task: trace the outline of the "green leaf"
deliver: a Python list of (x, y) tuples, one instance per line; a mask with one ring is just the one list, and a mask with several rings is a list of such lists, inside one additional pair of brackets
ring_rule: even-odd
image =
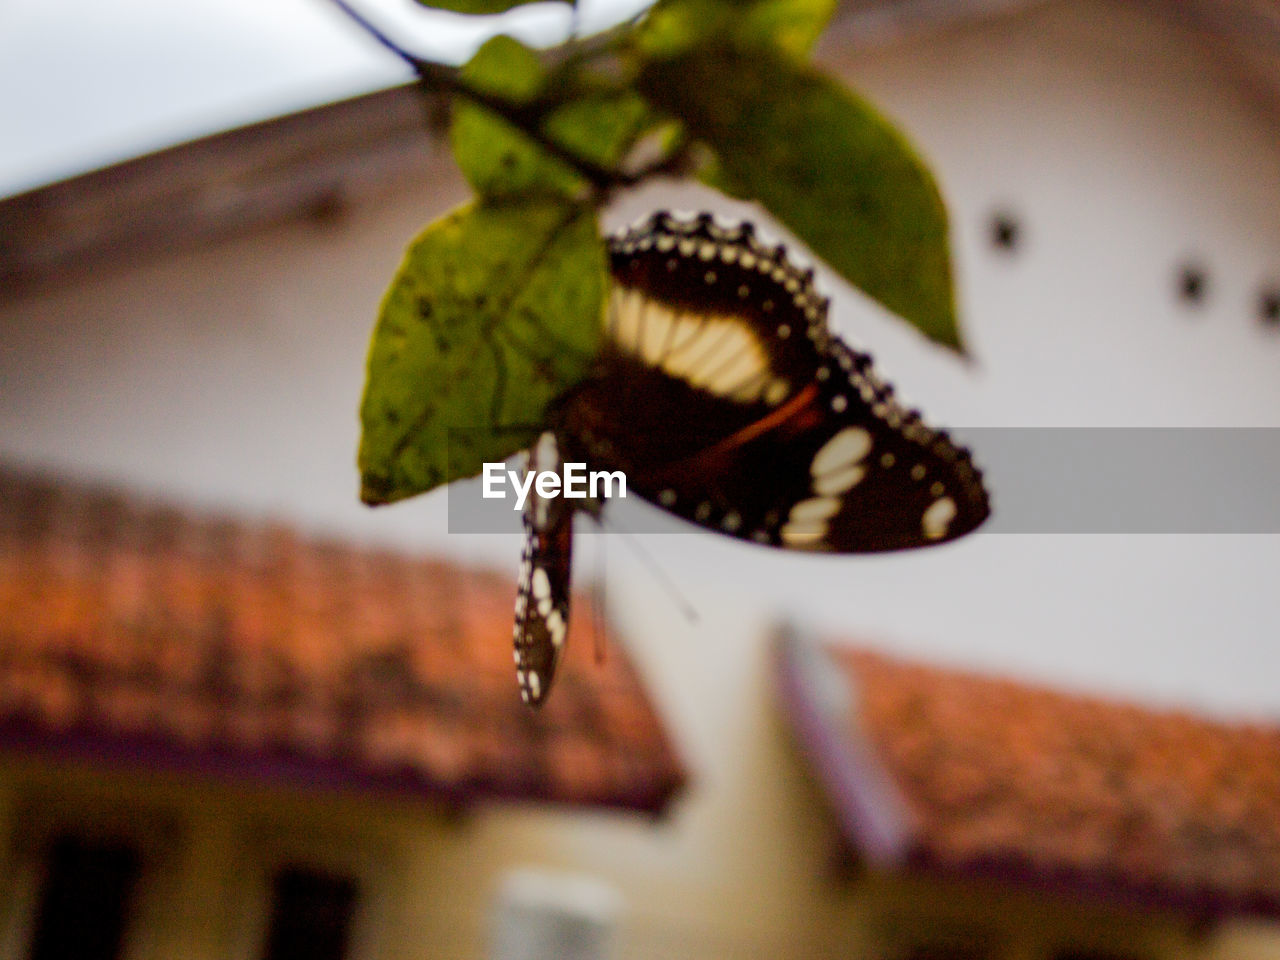
[(539, 0), (416, 0), (419, 4), (425, 7), (465, 14), (481, 15), (501, 13), (519, 6), (534, 2), (539, 2)]
[(658, 0), (645, 17), (636, 37), (637, 48), (644, 56), (654, 60), (685, 55), (711, 37), (717, 36), (724, 37), (732, 34), (734, 17), (741, 14), (740, 6), (726, 0)]
[(545, 132), (557, 142), (576, 155), (605, 168), (615, 168), (622, 161), (640, 133), (655, 120), (643, 98), (631, 90), (588, 91), (553, 111), (545, 122)]
[(528, 103), (535, 99), (546, 85), (546, 74), (538, 55), (531, 49), (510, 36), (498, 35), (485, 42), (461, 69), (461, 78), (472, 88), (514, 103)]
[(836, 0), (658, 0), (645, 19), (637, 37), (637, 44), (642, 53), (653, 59), (684, 55), (703, 45), (728, 45), (745, 50), (760, 50), (768, 54), (781, 53), (790, 58), (803, 60), (828, 24), (836, 6)]
[(582, 195), (589, 184), (568, 165), (554, 157), (517, 128), (488, 109), (465, 101), (455, 102), (450, 134), (455, 161), (476, 193), (491, 198), (536, 196), (574, 198)]
[[(589, 78), (578, 78), (578, 89), (571, 96), (556, 90), (554, 96), (566, 98), (557, 105), (535, 102), (546, 86), (546, 76), (534, 52), (506, 36), (491, 39), (462, 70), (463, 79), (482, 92), (503, 98), (517, 108), (529, 106), (530, 122), (536, 122), (539, 133), (568, 153), (601, 167), (615, 167), (651, 118), (646, 102), (632, 90), (592, 86)], [(456, 162), (476, 192), (487, 197), (524, 197), (544, 194), (578, 199), (590, 186), (585, 178), (526, 133), (491, 110), (462, 98), (455, 105), (450, 134)]]
[(490, 201), (462, 207), (431, 224), (412, 244), (385, 297), (371, 343), (361, 415), (363, 429), (360, 444), (361, 499), (370, 504), (389, 503), (480, 472), (484, 462), (500, 461), (529, 444), (546, 417), (549, 403), (587, 374), (598, 346), (606, 279), (605, 255), (593, 209), (561, 201), (531, 200), (505, 203)]
[[(519, 129), (490, 110), (461, 98), (454, 105), (450, 136), (456, 163), (475, 191), (483, 197), (511, 197), (537, 195), (570, 197), (579, 195), (585, 187), (584, 181), (563, 162), (556, 160)], [(533, 101), (543, 90), (547, 78), (535, 52), (509, 37), (498, 36), (487, 41), (461, 70), (462, 79), (477, 90), (519, 106)]]
[(847, 280), (914, 325), (927, 336), (954, 349), (961, 349), (952, 284), (946, 211), (933, 177), (900, 131), (870, 105), (825, 75), (782, 56), (721, 46), (645, 63), (638, 78), (642, 92), (655, 104), (683, 120), (691, 135), (713, 149), (717, 162), (708, 177), (714, 185), (736, 197), (756, 199)]
[(773, 47), (800, 61), (807, 57), (817, 39), (826, 28), (836, 7), (836, 0), (759, 0), (743, 12), (734, 29), (734, 38), (739, 46)]

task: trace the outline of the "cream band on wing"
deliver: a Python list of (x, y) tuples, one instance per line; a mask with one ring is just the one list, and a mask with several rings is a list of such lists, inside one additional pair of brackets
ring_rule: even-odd
[(740, 315), (687, 312), (653, 300), (638, 290), (615, 284), (612, 292), (606, 332), (617, 347), (646, 363), (695, 387), (743, 404), (762, 400), (773, 406), (783, 401), (791, 393), (788, 381), (773, 375), (766, 348), (755, 330)]

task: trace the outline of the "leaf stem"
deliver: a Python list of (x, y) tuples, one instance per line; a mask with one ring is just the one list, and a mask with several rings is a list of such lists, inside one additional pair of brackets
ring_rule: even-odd
[[(600, 165), (575, 153), (547, 135), (541, 126), (549, 106), (558, 105), (545, 103), (517, 104), (475, 88), (463, 78), (459, 69), (418, 57), (400, 45), (346, 0), (328, 0), (379, 44), (397, 56), (413, 69), (425, 89), (459, 96), (496, 114), (517, 128), (546, 152), (569, 166), (587, 181), (596, 195), (601, 198), (616, 188), (633, 186), (648, 176), (673, 169), (675, 165), (671, 157), (664, 157), (650, 167), (630, 172)], [(571, 46), (570, 59), (558, 65), (562, 73), (570, 63), (581, 62), (616, 44), (618, 34), (608, 31), (597, 40), (575, 41)]]

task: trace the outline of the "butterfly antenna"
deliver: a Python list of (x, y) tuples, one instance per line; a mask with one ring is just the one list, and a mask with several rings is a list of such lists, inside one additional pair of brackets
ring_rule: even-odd
[(605, 614), (606, 606), (607, 575), (606, 564), (606, 549), (602, 540), (599, 553), (600, 577), (592, 592), (592, 604), (595, 647), (594, 651), (596, 664), (601, 667), (605, 662), (608, 642), (608, 619)]
[[(623, 529), (613, 518), (608, 523), (609, 528), (620, 536), (653, 577), (665, 590), (689, 623), (694, 624), (700, 620), (698, 612), (683, 594), (675, 583), (642, 545), (633, 532)], [(602, 527), (607, 524), (603, 514), (600, 519)]]

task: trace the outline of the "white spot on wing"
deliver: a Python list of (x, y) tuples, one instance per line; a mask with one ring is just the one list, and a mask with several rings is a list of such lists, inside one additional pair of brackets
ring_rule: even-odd
[(775, 406), (782, 402), (788, 395), (790, 391), (789, 384), (784, 380), (775, 378), (770, 380), (764, 391), (764, 396), (765, 402), (771, 406)]
[(867, 430), (859, 427), (845, 427), (827, 441), (814, 457), (811, 466), (811, 473), (815, 478), (846, 469), (849, 466), (860, 462), (871, 451), (872, 439)]
[(836, 496), (844, 494), (858, 484), (866, 476), (866, 468), (861, 464), (853, 464), (846, 468), (826, 474), (814, 479), (812, 486), (814, 493), (824, 496)]
[(786, 546), (803, 548), (813, 546), (821, 542), (826, 534), (827, 526), (826, 522), (812, 523), (801, 523), (789, 522), (781, 528), (781, 537)]
[(550, 465), (555, 464), (559, 459), (558, 445), (554, 433), (550, 431), (544, 431), (539, 437), (536, 450), (536, 458), (540, 468), (545, 470)]
[(957, 507), (955, 501), (950, 497), (943, 497), (934, 501), (924, 512), (922, 519), (922, 529), (926, 538), (932, 540), (940, 539), (946, 535), (950, 525), (957, 513)]
[(533, 573), (531, 582), (533, 595), (537, 601), (549, 600), (551, 595), (551, 588), (548, 575), (544, 568), (538, 567)]
[(552, 642), (554, 646), (558, 647), (562, 646), (565, 638), (566, 630), (566, 625), (560, 611), (554, 609), (546, 618), (546, 626)]
[(839, 512), (842, 503), (838, 498), (831, 496), (823, 496), (806, 499), (795, 504), (790, 510), (789, 518), (792, 523), (803, 524), (822, 522)]

